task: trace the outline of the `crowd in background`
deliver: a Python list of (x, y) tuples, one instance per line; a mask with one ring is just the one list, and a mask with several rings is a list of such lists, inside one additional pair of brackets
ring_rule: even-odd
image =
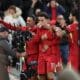
[[(6, 11), (4, 10), (8, 9), (9, 6), (14, 5), (20, 8), (21, 8), (21, 9), (23, 13), (24, 14), (22, 14), (25, 19), (27, 18), (25, 17), (27, 17), (29, 13), (28, 13), (34, 0), (33, 1), (31, 0), (18, 0), (20, 1), (16, 0), (8, 0), (10, 1), (6, 0), (8, 1), (4, 0), (1, 0), (0, 3), (0, 11)], [(76, 6), (77, 5), (79, 1), (77, 0), (63, 0), (65, 1), (61, 0), (57, 0), (58, 3), (62, 5), (65, 9), (66, 10), (66, 14), (70, 14), (69, 13), (71, 9), (72, 9), (74, 5)], [(48, 2), (50, 2), (50, 0), (40, 0), (36, 1), (36, 3), (34, 5), (34, 11), (38, 8), (42, 9), (40, 10), (45, 10), (46, 5), (47, 7)], [(75, 2), (76, 2), (76, 3), (75, 4)], [(69, 15), (67, 15), (67, 16), (68, 16)]]
[[(73, 69), (74, 71), (79, 72), (80, 68), (80, 62), (79, 64), (80, 56), (80, 51), (79, 44), (80, 46), (79, 37), (79, 15), (78, 4), (78, 0), (1, 0), (0, 3), (0, 23), (2, 24), (9, 29), (10, 33), (8, 38), (9, 42), (11, 48), (16, 50), (21, 54), (22, 54), (20, 59), (16, 59), (14, 56), (13, 60), (14, 60), (12, 65), (15, 66), (15, 62), (21, 60), (22, 60), (21, 71), (21, 80), (55, 80), (55, 76), (58, 76), (61, 71), (63, 71), (63, 73), (58, 77), (62, 79), (58, 80), (69, 80), (61, 77), (65, 75), (65, 71), (62, 70), (67, 67), (68, 67)], [(75, 80), (79, 80), (77, 79), (72, 79)], [(26, 74), (27, 76), (23, 75)], [(38, 74), (38, 79), (37, 77)]]

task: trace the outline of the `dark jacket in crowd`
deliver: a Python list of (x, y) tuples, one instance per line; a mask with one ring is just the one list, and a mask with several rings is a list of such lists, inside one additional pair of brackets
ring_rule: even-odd
[(9, 76), (7, 71), (8, 61), (9, 61), (8, 58), (9, 54), (11, 56), (15, 56), (15, 52), (13, 51), (12, 50), (9, 45), (7, 39), (3, 38), (0, 36), (0, 80), (9, 80)]
[[(56, 7), (56, 12), (57, 14), (55, 15), (60, 15), (60, 14), (64, 15), (66, 11), (65, 10), (62, 5), (60, 5)], [(46, 11), (51, 18), (52, 15), (52, 11), (51, 13), (52, 8), (50, 7), (46, 7), (45, 5), (45, 13)]]
[(9, 0), (10, 5), (14, 5), (20, 8), (22, 8), (23, 4), (22, 6), (23, 2), (23, 0)]

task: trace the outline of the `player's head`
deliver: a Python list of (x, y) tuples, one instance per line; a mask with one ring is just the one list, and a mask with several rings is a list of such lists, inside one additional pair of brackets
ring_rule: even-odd
[(78, 16), (79, 14), (77, 10), (72, 10), (70, 13), (69, 20), (72, 22), (76, 20), (78, 20)]
[(28, 26), (34, 26), (35, 24), (36, 18), (33, 14), (32, 16), (28, 16), (26, 20)]
[(0, 36), (4, 38), (8, 38), (9, 30), (2, 24), (0, 24)]

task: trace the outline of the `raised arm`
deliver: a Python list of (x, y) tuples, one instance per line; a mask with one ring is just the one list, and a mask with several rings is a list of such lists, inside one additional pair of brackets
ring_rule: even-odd
[(7, 28), (11, 30), (15, 30), (13, 31), (19, 30), (23, 31), (27, 30), (27, 27), (23, 27), (17, 26), (18, 27), (14, 26), (13, 26), (10, 24), (1, 20), (0, 21), (1, 25), (2, 24)]

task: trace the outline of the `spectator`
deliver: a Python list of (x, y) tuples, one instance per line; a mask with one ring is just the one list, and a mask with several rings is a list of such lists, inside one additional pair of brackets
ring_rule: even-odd
[(63, 35), (60, 41), (60, 47), (61, 53), (63, 64), (65, 67), (67, 65), (69, 52), (69, 47), (68, 34), (69, 34), (67, 30), (66, 29), (67, 23), (66, 25), (66, 20), (65, 20), (63, 15), (58, 15), (57, 17), (57, 21), (56, 25), (62, 29)]
[(0, 80), (10, 80), (9, 77), (7, 69), (8, 65), (9, 65), (8, 62), (9, 61), (8, 58), (9, 54), (10, 56), (14, 56), (19, 55), (15, 53), (10, 47), (7, 40), (8, 34), (8, 29), (6, 28), (1, 24), (0, 25)]
[[(17, 6), (10, 6), (7, 11), (4, 17), (4, 21), (8, 23), (11, 23), (12, 25), (19, 26), (26, 26), (26, 24), (22, 17), (21, 18), (21, 13), (22, 13), (21, 9), (16, 7)], [(9, 36), (9, 40), (11, 47), (12, 45), (12, 34), (10, 34)]]
[(50, 3), (47, 4), (47, 8), (45, 8), (47, 13), (48, 13), (52, 20), (56, 20), (57, 16), (57, 15), (62, 14), (66, 13), (65, 12), (65, 9), (59, 4), (55, 1), (57, 0), (51, 0)]
[(34, 16), (37, 9), (38, 9), (42, 10), (43, 8), (43, 3), (41, 1), (37, 0), (32, 0), (32, 2), (31, 6), (29, 10), (29, 14), (28, 12), (29, 16), (30, 16), (34, 14)]
[(57, 0), (57, 2), (63, 6), (65, 8), (66, 12), (64, 15), (64, 16), (68, 21), (68, 17), (71, 10), (73, 8), (72, 5), (75, 0), (74, 1), (72, 0)]
[(7, 11), (4, 18), (4, 21), (12, 24), (12, 25), (19, 26), (26, 26), (26, 24), (24, 20), (21, 16), (22, 12), (21, 9), (15, 6), (10, 6)]
[(35, 15), (37, 18), (42, 11), (41, 10), (41, 9), (37, 8), (35, 11)]

